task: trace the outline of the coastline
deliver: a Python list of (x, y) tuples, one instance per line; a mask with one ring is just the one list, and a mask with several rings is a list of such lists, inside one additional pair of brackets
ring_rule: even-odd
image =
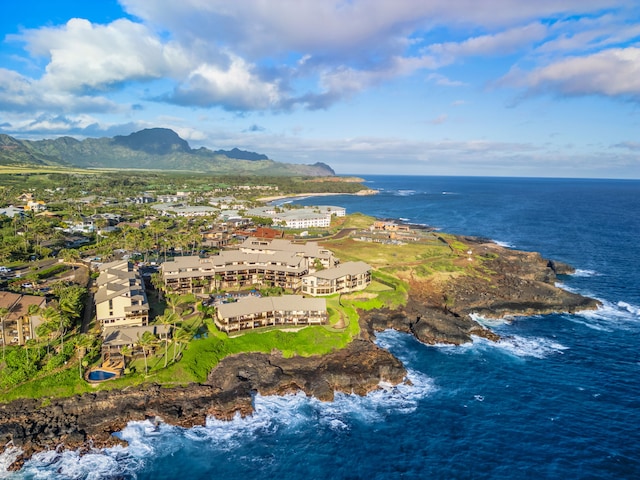
[(208, 416), (221, 419), (250, 415), (253, 411), (251, 396), (256, 391), (264, 395), (279, 395), (301, 391), (325, 401), (331, 401), (336, 391), (365, 395), (385, 384), (396, 385), (405, 381), (406, 373), (404, 365), (388, 351), (374, 345), (376, 332), (390, 328), (413, 335), (424, 344), (461, 344), (471, 342), (474, 335), (498, 342), (499, 336), (473, 319), (474, 314), (497, 316), (542, 314), (563, 311), (569, 312), (597, 308), (600, 302), (555, 287), (556, 275), (570, 272), (572, 267), (544, 259), (537, 253), (512, 250), (484, 240), (471, 237), (457, 237), (473, 244), (474, 254), (484, 257), (492, 274), (490, 278), (452, 276), (447, 283), (435, 284), (429, 279), (410, 278), (407, 305), (392, 310), (385, 308), (360, 313), (361, 335), (345, 348), (323, 356), (283, 358), (277, 354), (240, 354), (224, 358), (210, 373), (206, 382), (180, 387), (167, 388), (153, 384), (122, 390), (98, 392), (70, 398), (52, 399), (47, 406), (39, 399), (23, 399), (0, 405), (0, 443), (4, 448), (17, 447), (22, 451), (10, 468), (16, 470), (35, 453), (56, 448), (75, 449), (86, 452), (123, 443), (112, 434), (122, 430), (129, 421), (154, 418), (187, 428), (204, 424)]
[(375, 195), (379, 194), (379, 190), (369, 189), (364, 189), (354, 193), (323, 192), (319, 193), (291, 194), (271, 196), (258, 198), (257, 201), (267, 203), (275, 201), (288, 199), (293, 200), (307, 198), (331, 196), (362, 196)]

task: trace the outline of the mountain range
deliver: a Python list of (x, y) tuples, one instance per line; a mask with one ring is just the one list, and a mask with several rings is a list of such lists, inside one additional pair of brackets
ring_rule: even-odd
[(13, 166), (33, 166), (128, 169), (180, 170), (217, 174), (281, 176), (334, 176), (336, 172), (329, 166), (320, 162), (310, 165), (281, 163), (268, 158), (266, 155), (238, 149), (214, 151), (204, 147), (194, 149), (174, 131), (166, 128), (149, 128), (124, 136), (78, 139), (66, 136), (54, 139), (32, 140), (22, 140), (0, 133), (0, 165)]

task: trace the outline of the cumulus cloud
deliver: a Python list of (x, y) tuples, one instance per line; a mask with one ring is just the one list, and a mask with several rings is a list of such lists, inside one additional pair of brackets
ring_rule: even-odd
[[(597, 11), (617, 4), (621, 0), (539, 0), (533, 3), (514, 0), (485, 0), (479, 9), (476, 0), (432, 0), (425, 2), (410, 0), (326, 0), (271, 1), (183, 0), (175, 3), (162, 0), (120, 0), (121, 5), (137, 20), (121, 19), (101, 26), (76, 17), (63, 25), (26, 30), (10, 39), (22, 41), (31, 55), (45, 59), (46, 67), (41, 78), (0, 76), (0, 85), (8, 85), (0, 93), (0, 108), (15, 109), (39, 103), (45, 110), (68, 104), (62, 111), (102, 111), (118, 108), (105, 96), (129, 88), (154, 85), (139, 98), (192, 107), (218, 107), (232, 111), (282, 111), (296, 108), (323, 109), (370, 88), (422, 70), (433, 71), (469, 56), (508, 55), (517, 51), (529, 50), (544, 40), (556, 28), (537, 19)], [(429, 44), (433, 29), (446, 29), (450, 36), (461, 40)], [(456, 86), (463, 84), (434, 72), (426, 79), (439, 85)], [(478, 32), (474, 37), (463, 39), (467, 31)], [(568, 20), (556, 22), (574, 26), (579, 23)], [(622, 36), (628, 38), (634, 33), (630, 30)]]
[(84, 19), (72, 19), (60, 27), (49, 27), (26, 31), (20, 36), (27, 44), (27, 50), (34, 55), (50, 58), (45, 73), (41, 80), (43, 84), (57, 90), (75, 92), (94, 89), (103, 90), (125, 81), (154, 79), (167, 75), (171, 76), (188, 69), (188, 55), (183, 49), (172, 43), (163, 44), (159, 38), (148, 30), (144, 25), (125, 19), (117, 20), (107, 25), (95, 25)]
[(11, 121), (3, 127), (3, 132), (12, 135), (18, 135), (22, 138), (32, 138), (36, 139), (56, 137), (70, 135), (80, 138), (87, 137), (97, 137), (127, 134), (145, 127), (142, 123), (130, 122), (119, 124), (105, 124), (96, 117), (84, 114), (76, 115), (67, 115), (43, 113), (35, 116), (23, 114), (11, 115)]
[(396, 51), (407, 46), (406, 36), (414, 31), (443, 25), (465, 27), (476, 25), (495, 28), (522, 24), (532, 19), (556, 14), (588, 12), (619, 5), (617, 0), (538, 0), (534, 2), (523, 2), (519, 0), (484, 0), (480, 9), (476, 0), (434, 0), (418, 2), (414, 0), (349, 0), (315, 0), (279, 1), (247, 0), (240, 2), (229, 2), (225, 0), (184, 0), (180, 2), (167, 2), (163, 0), (120, 0), (130, 13), (151, 23), (188, 36), (208, 37), (215, 31), (216, 41), (236, 46), (241, 55), (258, 56), (293, 51), (304, 53), (342, 55), (351, 52), (359, 54), (364, 47), (369, 51), (374, 47)]
[(75, 95), (65, 92), (50, 89), (40, 81), (31, 79), (13, 71), (0, 68), (0, 111), (17, 112), (36, 112), (46, 110), (61, 112), (93, 112), (112, 113), (125, 111), (124, 107), (119, 106), (114, 102), (102, 96), (80, 95)]
[(500, 84), (525, 88), (529, 94), (544, 93), (553, 93), (572, 96), (587, 95), (600, 95), (640, 99), (640, 48), (636, 47), (611, 49), (585, 56), (567, 58), (529, 72), (514, 69), (501, 80)]
[(232, 57), (231, 63), (226, 70), (216, 65), (206, 64), (201, 65), (192, 71), (186, 80), (176, 88), (172, 94), (165, 97), (167, 101), (182, 105), (209, 107), (217, 105), (229, 110), (260, 110), (279, 107), (281, 100), (281, 94), (278, 83), (263, 81), (255, 72), (254, 68), (239, 57)]

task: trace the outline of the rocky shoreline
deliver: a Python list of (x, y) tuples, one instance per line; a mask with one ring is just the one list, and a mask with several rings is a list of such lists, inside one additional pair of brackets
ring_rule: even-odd
[(425, 344), (449, 343), (460, 344), (471, 341), (474, 335), (498, 341), (498, 335), (475, 321), (472, 314), (493, 318), (514, 315), (527, 315), (595, 309), (600, 304), (595, 300), (563, 290), (554, 285), (559, 275), (572, 273), (570, 266), (543, 259), (539, 254), (510, 250), (480, 239), (463, 238), (473, 246), (473, 255), (483, 259), (483, 276), (451, 276), (445, 279), (409, 278), (409, 297), (406, 305), (400, 309), (360, 312), (361, 338), (353, 341), (345, 348), (324, 356), (285, 358), (277, 355), (243, 354), (225, 358), (210, 373), (206, 383), (168, 388), (157, 385), (149, 385), (117, 391), (102, 391), (69, 398), (53, 399), (46, 403), (41, 400), (23, 399), (0, 405), (0, 444), (3, 450), (11, 447), (21, 449), (10, 469), (17, 470), (36, 452), (58, 448), (77, 449), (84, 452), (124, 443), (112, 434), (120, 431), (131, 421), (151, 418), (187, 428), (205, 423), (207, 416), (229, 420), (238, 415), (244, 416), (253, 413), (252, 398), (256, 391), (263, 395), (281, 395), (301, 391), (325, 401), (332, 401), (335, 391), (364, 395), (387, 384), (394, 385), (407, 381), (403, 364), (389, 352), (373, 344), (376, 332), (391, 328), (411, 334)]

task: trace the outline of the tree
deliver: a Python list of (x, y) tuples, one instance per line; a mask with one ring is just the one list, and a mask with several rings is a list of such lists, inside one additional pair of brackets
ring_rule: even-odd
[(191, 340), (192, 336), (190, 332), (183, 328), (179, 328), (173, 331), (174, 351), (173, 362), (175, 362), (178, 354), (183, 349), (179, 348), (177, 353), (175, 346), (178, 345), (186, 345)]
[(82, 367), (83, 359), (86, 354), (87, 349), (91, 347), (95, 340), (95, 336), (88, 334), (79, 334), (75, 339), (75, 346), (78, 357), (79, 370), (79, 374), (81, 379), (83, 378), (82, 371)]
[(142, 349), (144, 358), (145, 366), (145, 375), (149, 374), (148, 373), (147, 349), (151, 350), (151, 347), (155, 345), (157, 340), (155, 336), (150, 332), (146, 330), (142, 336), (138, 335), (138, 344)]
[(182, 303), (179, 295), (175, 294), (170, 294), (172, 295), (166, 295), (166, 301), (167, 305), (175, 315), (176, 311), (177, 313), (177, 309), (181, 304)]
[(3, 358), (3, 363), (6, 359), (6, 344), (5, 323), (6, 317), (9, 313), (9, 309), (4, 307), (0, 307), (0, 316), (2, 332), (2, 336)]
[(165, 347), (164, 364), (164, 368), (166, 368), (168, 363), (168, 355), (169, 333), (169, 329), (168, 327), (175, 324), (175, 317), (177, 317), (177, 314), (168, 312), (156, 318), (156, 322), (162, 325), (167, 326), (167, 332), (164, 343)]

